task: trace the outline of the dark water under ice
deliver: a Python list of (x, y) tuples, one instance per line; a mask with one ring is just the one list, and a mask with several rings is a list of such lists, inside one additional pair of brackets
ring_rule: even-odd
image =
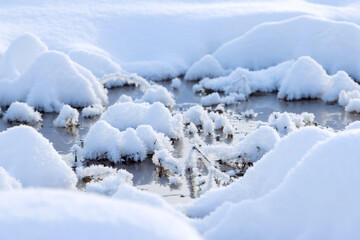
[[(289, 102), (278, 100), (275, 93), (269, 94), (256, 94), (250, 97), (248, 101), (227, 107), (234, 112), (230, 120), (235, 126), (236, 134), (245, 133), (252, 131), (260, 121), (266, 122), (270, 114), (275, 111), (282, 112), (286, 111), (296, 113), (309, 112), (314, 113), (316, 122), (321, 126), (333, 128), (335, 130), (341, 130), (347, 125), (352, 122), (360, 119), (360, 115), (350, 113), (346, 113), (342, 107), (336, 104), (327, 104), (319, 100), (310, 100)], [(159, 194), (171, 203), (176, 203), (189, 200), (191, 194), (186, 183), (177, 188), (170, 187), (167, 178), (159, 178), (154, 165), (149, 161), (145, 161), (141, 163), (129, 166), (124, 165), (119, 167), (126, 169), (134, 175), (133, 183), (139, 188)], [(52, 142), (54, 147), (62, 156), (66, 162), (73, 157), (70, 148), (84, 138), (92, 125), (98, 120), (98, 118), (86, 119), (80, 117), (79, 121), (80, 125), (74, 132), (68, 132), (61, 128), (57, 128), (53, 126), (53, 122), (58, 114), (43, 114), (43, 124), (35, 126), (44, 136)], [(176, 104), (175, 109), (181, 111), (200, 103), (200, 97), (192, 92), (192, 83), (183, 83), (179, 90), (172, 91), (175, 96)], [(122, 94), (130, 95), (133, 99), (141, 97), (142, 93), (138, 88), (131, 87), (113, 89), (109, 91), (109, 104), (114, 104)], [(189, 147), (189, 142), (187, 138), (185, 140), (177, 143), (175, 153), (176, 157), (182, 157), (187, 154)], [(253, 109), (258, 115), (251, 120), (239, 119), (240, 113), (249, 109)], [(10, 124), (4, 121), (0, 121), (0, 132), (16, 124)], [(171, 91), (170, 82), (160, 83)], [(216, 139), (207, 139), (207, 142), (211, 142), (215, 143)], [(236, 136), (233, 141), (237, 141)]]

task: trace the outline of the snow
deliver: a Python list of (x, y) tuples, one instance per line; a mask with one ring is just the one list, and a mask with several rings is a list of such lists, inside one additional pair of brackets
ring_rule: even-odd
[[(307, 152), (318, 142), (325, 140), (334, 135), (329, 131), (320, 129), (313, 127), (307, 127), (294, 132), (280, 140), (273, 150), (264, 155), (263, 158), (255, 163), (253, 168), (248, 169), (244, 177), (237, 180), (232, 184), (227, 187), (213, 190), (184, 206), (184, 212), (191, 217), (203, 217), (208, 215), (225, 202), (237, 202), (259, 198), (265, 195), (273, 189), (280, 185), (283, 180), (290, 169), (294, 167)], [(291, 157), (289, 157), (289, 152), (291, 152)]]
[(39, 38), (32, 34), (27, 33), (22, 35), (21, 35), (11, 42), (10, 46), (8, 47), (0, 64), (0, 78), (13, 79), (17, 77), (21, 74), (25, 72), (38, 56), (45, 51), (47, 51), (47, 47)]
[(193, 64), (187, 71), (184, 77), (185, 80), (188, 81), (200, 80), (207, 77), (212, 78), (213, 78), (221, 76), (225, 74), (224, 70), (220, 64), (213, 56), (209, 55), (206, 55), (203, 57), (198, 61)]
[(358, 79), (360, 78), (359, 64), (360, 60), (357, 60), (360, 52), (357, 42), (360, 40), (360, 27), (355, 24), (347, 22), (338, 22), (310, 16), (302, 16), (283, 21), (261, 24), (240, 37), (225, 44), (215, 51), (213, 55), (220, 63), (225, 68), (231, 68), (242, 67), (257, 70), (270, 67), (288, 60), (296, 59), (302, 56), (310, 56), (323, 66), (329, 74), (333, 74), (340, 70), (344, 70), (350, 75)]
[(0, 133), (0, 145), (3, 146), (0, 150), (0, 166), (4, 168), (10, 175), (20, 181), (23, 187), (41, 187), (64, 188), (75, 188), (77, 180), (75, 175), (70, 167), (63, 161), (61, 157), (56, 151), (50, 142), (34, 129), (27, 126), (17, 126)]
[(313, 124), (315, 118), (314, 114), (305, 112), (298, 114), (285, 112), (281, 113), (277, 112), (273, 112), (273, 113), (269, 115), (268, 122), (269, 125), (273, 127), (278, 131), (280, 135), (285, 135), (299, 128), (304, 126)]
[(0, 212), (2, 212), (0, 219), (0, 230), (2, 239), (26, 239), (30, 236), (35, 236), (39, 239), (113, 239), (125, 238), (130, 239), (202, 239), (195, 229), (179, 217), (172, 214), (162, 209), (152, 207), (141, 202), (112, 199), (93, 194), (66, 191), (39, 189), (30, 189), (22, 191), (9, 191), (1, 193), (0, 204)]
[(108, 122), (112, 126), (122, 131), (129, 127), (134, 128), (138, 127), (140, 125), (150, 125), (155, 131), (163, 133), (171, 138), (180, 138), (182, 135), (182, 120), (180, 116), (172, 116), (171, 113), (162, 103), (156, 102), (152, 104), (142, 103), (138, 103), (127, 102), (123, 103), (117, 103), (109, 107), (105, 113), (101, 116), (101, 120)]
[(175, 105), (175, 102), (173, 94), (166, 89), (165, 87), (158, 85), (152, 85), (151, 87), (147, 88), (143, 95), (139, 100), (139, 102), (146, 102), (150, 103), (159, 102), (163, 103), (166, 106), (171, 106)]
[(7, 191), (11, 190), (20, 189), (22, 186), (20, 182), (13, 177), (9, 175), (9, 174), (4, 168), (0, 166), (0, 191)]
[(81, 113), (81, 115), (85, 118), (90, 118), (101, 115), (104, 111), (104, 107), (100, 104), (95, 104), (84, 108)]
[(69, 54), (70, 58), (75, 62), (79, 64), (92, 72), (96, 77), (101, 78), (109, 74), (115, 73), (119, 73), (123, 72), (123, 69), (108, 56), (99, 53), (93, 52), (86, 50), (72, 50)]
[(200, 106), (192, 106), (194, 107), (190, 107), (183, 115), (184, 123), (192, 123), (196, 125), (196, 126), (203, 125), (205, 122), (209, 117), (206, 111)]
[(179, 89), (181, 85), (181, 80), (178, 78), (174, 78), (173, 80), (172, 78), (171, 84), (171, 88), (175, 89)]
[(164, 149), (160, 149), (162, 150), (155, 151), (155, 152), (152, 158), (152, 163), (153, 161), (154, 165), (158, 166), (166, 170), (170, 171), (170, 173), (181, 173), (182, 171), (182, 169), (180, 165), (178, 160), (176, 158), (172, 157), (168, 150)]
[(107, 121), (99, 120), (90, 130), (84, 140), (83, 156), (87, 159), (99, 159), (106, 158), (110, 161), (115, 162), (130, 160), (137, 161), (142, 161), (146, 158), (148, 154), (152, 154), (156, 150), (164, 149), (172, 150), (169, 138), (160, 133), (154, 131), (151, 126), (146, 126), (142, 125), (138, 126), (136, 130), (133, 128), (128, 128), (124, 131), (120, 131), (120, 130), (111, 126)]
[[(316, 144), (301, 157), (299, 161), (286, 175), (281, 184), (262, 197), (249, 200), (225, 204), (215, 210), (213, 214), (203, 220), (204, 235), (208, 239), (227, 238), (240, 234), (245, 238), (258, 239), (266, 238), (279, 239), (288, 239), (301, 238), (305, 239), (322, 238), (358, 238), (360, 233), (357, 228), (359, 221), (359, 211), (358, 202), (360, 198), (358, 192), (354, 191), (358, 181), (357, 167), (360, 163), (358, 159), (359, 151), (360, 133), (357, 129), (338, 134)], [(261, 232), (257, 227), (262, 225)], [(329, 232), (328, 226), (332, 226)], [(311, 139), (306, 137), (306, 141)]]
[(58, 116), (57, 117), (54, 121), (54, 126), (57, 127), (70, 127), (75, 126), (78, 124), (79, 112), (75, 109), (68, 105), (64, 105), (61, 109)]
[(133, 175), (126, 171), (127, 170), (119, 169), (116, 174), (112, 174), (103, 178), (101, 181), (94, 182), (94, 181), (91, 182), (86, 184), (86, 191), (88, 192), (92, 192), (100, 194), (112, 196), (118, 189), (122, 184), (128, 184), (132, 185), (132, 181)]
[(106, 91), (97, 80), (90, 71), (73, 62), (68, 56), (63, 53), (55, 51), (46, 51), (41, 53), (23, 73), (17, 78), (13, 80), (5, 79), (1, 79), (2, 88), (0, 88), (0, 103), (4, 105), (9, 104), (15, 101), (26, 101), (29, 105), (46, 112), (58, 112), (63, 104), (68, 104), (77, 107), (83, 107), (97, 103), (107, 103)]
[(15, 102), (10, 105), (10, 106), (6, 112), (3, 117), (4, 120), (10, 122), (18, 122), (30, 124), (32, 125), (42, 121), (41, 114), (25, 103), (19, 102)]

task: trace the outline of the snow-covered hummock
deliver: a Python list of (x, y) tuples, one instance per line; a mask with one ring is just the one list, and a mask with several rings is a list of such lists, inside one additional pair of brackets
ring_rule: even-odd
[(209, 118), (207, 111), (202, 107), (198, 105), (197, 105), (188, 109), (183, 115), (184, 123), (192, 123), (196, 125), (196, 126), (203, 125)]
[(78, 122), (79, 114), (79, 112), (75, 109), (68, 105), (64, 105), (61, 109), (59, 114), (57, 117), (54, 121), (54, 126), (57, 127), (67, 127), (76, 126)]
[(272, 128), (268, 126), (262, 126), (252, 132), (244, 138), (230, 145), (223, 143), (224, 144), (206, 145), (201, 148), (206, 156), (213, 155), (212, 159), (220, 159), (225, 162), (229, 160), (236, 159), (241, 159), (245, 162), (255, 162), (260, 159), (263, 155), (269, 151), (274, 148), (280, 139), (279, 134)]
[(360, 121), (357, 121), (353, 122), (347, 126), (346, 125), (345, 130), (353, 130), (360, 129)]
[(26, 33), (13, 40), (10, 45), (6, 51), (2, 60), (0, 64), (0, 79), (6, 78), (11, 80), (14, 79), (27, 70), (28, 68), (34, 61), (42, 52), (47, 51), (47, 47), (39, 38), (32, 34)]
[(17, 126), (0, 133), (0, 145), (2, 146), (0, 149), (0, 166), (4, 168), (11, 176), (19, 180), (24, 187), (43, 187), (66, 188), (74, 188), (77, 181), (76, 177), (71, 168), (63, 161), (61, 157), (56, 151), (50, 142), (34, 129), (27, 126)]
[(256, 114), (253, 109), (248, 109), (250, 110), (247, 110), (241, 113), (241, 115), (245, 118), (253, 118), (257, 116), (257, 112)]
[(90, 130), (84, 140), (84, 147), (82, 153), (83, 157), (87, 159), (107, 158), (109, 160), (115, 162), (123, 161), (129, 159), (135, 161), (142, 161), (146, 158), (148, 154), (153, 154), (155, 150), (167, 149), (172, 151), (172, 147), (168, 137), (161, 133), (155, 132), (151, 126), (147, 125), (141, 125), (136, 128), (127, 128), (124, 132), (112, 126), (107, 121), (99, 120)]
[(124, 184), (128, 184), (132, 185), (132, 183), (133, 175), (125, 170), (121, 169), (114, 174), (111, 174), (103, 178), (102, 180), (94, 182), (87, 183), (86, 187), (86, 191), (111, 196), (117, 191), (120, 186)]
[(107, 98), (106, 91), (91, 72), (83, 67), (74, 62), (66, 54), (56, 51), (45, 51), (39, 55), (29, 67), (19, 77), (12, 81), (4, 79), (1, 81), (0, 96), (0, 103), (4, 105), (9, 104), (15, 101), (26, 101), (29, 105), (46, 112), (58, 112), (63, 104), (68, 104), (77, 107), (85, 107), (89, 105), (96, 104), (107, 103)]
[[(194, 228), (182, 219), (166, 210), (151, 206), (140, 201), (135, 201), (119, 200), (98, 195), (86, 193), (66, 191), (42, 189), (30, 189), (22, 191), (8, 191), (1, 193), (0, 204), (0, 230), (2, 239), (27, 239), (31, 236), (36, 236), (37, 239), (52, 239), (56, 240), (65, 239), (106, 239), (110, 240), (115, 239), (161, 239), (165, 240), (195, 239), (202, 239)], [(21, 225), (21, 231), (18, 230)]]
[(174, 78), (173, 80), (172, 78), (171, 84), (171, 88), (176, 89), (180, 89), (181, 84), (181, 80), (178, 78)]
[[(230, 238), (235, 235), (241, 235), (248, 239), (313, 239), (317, 238), (330, 239), (344, 238), (349, 239), (356, 239), (360, 237), (360, 233), (357, 227), (360, 222), (360, 209), (358, 203), (360, 199), (359, 191), (354, 191), (357, 187), (360, 180), (357, 170), (360, 166), (359, 156), (360, 130), (351, 130), (338, 134), (316, 144), (304, 154), (293, 168), (287, 171), (286, 175), (279, 185), (263, 197), (225, 204), (216, 209), (210, 216), (204, 219), (200, 226), (204, 230), (206, 239)], [(301, 142), (303, 144), (311, 138), (307, 138)], [(260, 232), (258, 226), (263, 226)], [(331, 225), (331, 231), (328, 230)]]
[(215, 58), (211, 55), (206, 55), (203, 57), (198, 61), (193, 64), (187, 71), (184, 77), (185, 81), (191, 81), (200, 80), (207, 77), (212, 78), (219, 77), (225, 74), (224, 70), (216, 58)]
[(7, 191), (9, 190), (20, 189), (22, 186), (20, 182), (13, 177), (9, 175), (9, 174), (4, 168), (0, 166), (0, 191), (7, 190)]
[(345, 111), (350, 112), (355, 112), (360, 113), (360, 92), (359, 90), (345, 91), (344, 90), (340, 92), (338, 102), (340, 105), (345, 107)]
[(327, 75), (324, 69), (316, 62), (312, 59), (308, 57), (300, 57), (291, 67), (288, 73), (282, 82), (279, 90), (278, 97), (282, 99), (291, 100), (295, 100), (311, 98), (318, 98), (325, 92), (326, 86)]
[(108, 122), (112, 126), (116, 128), (121, 131), (123, 131), (130, 127), (135, 128), (141, 125), (150, 125), (155, 131), (163, 133), (167, 136), (171, 138), (181, 138), (183, 134), (182, 127), (183, 129), (182, 118), (179, 114), (172, 116), (171, 113), (162, 103), (156, 102), (152, 104), (144, 103), (138, 103), (127, 102), (123, 103), (117, 103), (108, 108), (106, 112), (101, 116), (101, 120)]
[(251, 71), (247, 69), (243, 68), (238, 68), (231, 72), (229, 75), (221, 77), (211, 79), (207, 78), (199, 82), (199, 87), (216, 91), (222, 91), (227, 94), (234, 93), (241, 93), (246, 97), (253, 92), (259, 91), (262, 92), (271, 92), (275, 91), (279, 89), (282, 81), (286, 75), (287, 72), (294, 62), (295, 61), (287, 61), (266, 69), (255, 71)]
[(111, 89), (109, 88), (121, 87), (127, 85), (133, 85), (138, 86), (143, 90), (150, 86), (150, 84), (147, 80), (140, 76), (135, 73), (130, 74), (123, 71), (124, 72), (119, 72), (105, 75), (100, 81), (106, 88)]
[(284, 112), (283, 113), (277, 112), (273, 112), (273, 113), (269, 115), (268, 122), (269, 125), (273, 127), (278, 131), (280, 135), (285, 135), (299, 128), (304, 126), (313, 124), (315, 118), (314, 114), (306, 112), (299, 114)]
[(165, 87), (158, 85), (152, 85), (152, 86), (146, 89), (143, 95), (138, 101), (141, 102), (147, 102), (151, 104), (151, 103), (160, 102), (164, 104), (166, 106), (171, 106), (175, 105), (175, 102), (173, 94), (166, 89)]
[[(313, 127), (307, 127), (294, 132), (281, 139), (274, 149), (267, 153), (258, 161), (254, 163), (254, 167), (248, 169), (243, 178), (237, 180), (227, 187), (218, 189), (211, 191), (197, 199), (191, 202), (184, 207), (184, 211), (188, 216), (195, 217), (204, 217), (226, 202), (239, 202), (243, 200), (254, 199), (265, 195), (281, 183), (290, 169), (296, 165), (305, 154), (308, 151), (319, 141), (323, 141), (334, 135), (332, 132)], [(290, 151), (291, 157), (288, 156)]]
[(3, 117), (4, 120), (10, 122), (18, 122), (30, 124), (35, 124), (41, 121), (42, 121), (41, 114), (25, 103), (19, 102), (15, 102), (10, 105), (10, 106), (6, 112)]
[(116, 73), (121, 73), (125, 71), (106, 54), (105, 53), (101, 53), (85, 50), (72, 50), (69, 54), (70, 58), (75, 62), (79, 64), (92, 72), (96, 77), (101, 78), (105, 76), (106, 75)]
[(213, 55), (220, 63), (225, 68), (231, 68), (242, 67), (257, 70), (267, 68), (288, 60), (296, 59), (302, 56), (310, 56), (318, 62), (331, 74), (333, 74), (340, 70), (344, 70), (355, 78), (360, 79), (360, 49), (357, 43), (360, 41), (360, 29), (356, 24), (345, 22), (339, 22), (308, 16), (302, 16), (287, 20), (278, 22), (270, 22), (261, 24), (240, 37), (229, 42), (220, 47)]
[(90, 118), (101, 115), (103, 113), (104, 109), (104, 107), (100, 104), (96, 104), (83, 108), (81, 115), (85, 118)]
[(167, 149), (160, 149), (162, 150), (155, 151), (155, 152), (152, 158), (152, 163), (153, 161), (154, 165), (159, 166), (173, 174), (182, 172), (182, 169), (180, 165), (179, 160), (173, 157)]

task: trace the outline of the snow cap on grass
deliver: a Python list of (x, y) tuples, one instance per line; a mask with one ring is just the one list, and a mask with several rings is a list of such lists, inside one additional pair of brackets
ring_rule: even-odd
[(119, 169), (116, 174), (112, 174), (108, 176), (106, 176), (103, 180), (95, 182), (91, 182), (86, 185), (86, 191), (89, 192), (94, 192), (100, 194), (111, 196), (115, 193), (122, 184), (131, 184), (132, 186), (132, 181), (133, 175), (126, 171), (127, 170)]
[(47, 51), (47, 47), (39, 38), (32, 34), (28, 33), (20, 36), (16, 39), (12, 41), (9, 47), (6, 51), (2, 61), (0, 65), (0, 78), (5, 78), (14, 79), (27, 70), (27, 69), (33, 62), (42, 52)]
[(72, 170), (62, 159), (60, 155), (56, 152), (51, 143), (33, 128), (25, 126), (17, 126), (0, 133), (0, 144), (2, 147), (0, 150), (0, 164), (10, 175), (19, 180), (24, 187), (43, 187), (66, 188), (74, 188), (77, 181), (76, 177)]
[(146, 102), (150, 103), (159, 102), (163, 103), (166, 106), (171, 106), (175, 105), (175, 101), (173, 97), (174, 97), (172, 93), (168, 91), (165, 87), (158, 85), (152, 85), (151, 87), (147, 88), (143, 95), (139, 100), (139, 102)]
[(81, 115), (85, 118), (90, 118), (101, 115), (103, 113), (104, 109), (104, 107), (100, 104), (95, 104), (84, 108), (81, 113)]
[(311, 125), (314, 121), (315, 117), (314, 114), (310, 113), (304, 112), (301, 114), (290, 113), (286, 112), (282, 113), (277, 112), (273, 112), (273, 113), (269, 115), (268, 121), (269, 125), (273, 127), (278, 131), (280, 135), (285, 135), (299, 128), (307, 125)]
[(4, 168), (0, 166), (0, 191), (7, 190), (20, 189), (22, 186), (20, 182), (13, 177), (9, 175), (9, 174)]
[(167, 136), (171, 138), (178, 138), (182, 137), (182, 118), (178, 115), (172, 116), (169, 110), (162, 103), (156, 102), (152, 104), (144, 103), (137, 103), (128, 102), (124, 103), (117, 103), (109, 107), (105, 113), (101, 116), (101, 120), (108, 122), (112, 126), (122, 131), (129, 127), (134, 128), (138, 127), (140, 125), (150, 125), (155, 131), (163, 133)]
[(196, 125), (196, 126), (203, 125), (209, 118), (207, 111), (203, 109), (205, 108), (202, 107), (197, 105), (190, 108), (183, 114), (184, 122), (187, 123), (192, 123)]
[(92, 126), (84, 141), (83, 156), (88, 159), (106, 158), (110, 161), (115, 162), (123, 161), (129, 159), (136, 161), (143, 161), (148, 154), (154, 153), (155, 150), (159, 150), (163, 148), (170, 150), (172, 149), (169, 138), (165, 137), (163, 134), (154, 132), (151, 126), (139, 126), (136, 130), (132, 128), (128, 128), (124, 131), (119, 131), (119, 129), (113, 127), (105, 121), (100, 120), (93, 126)]
[(18, 100), (26, 101), (30, 105), (46, 112), (58, 112), (63, 104), (68, 104), (75, 107), (85, 107), (94, 104), (107, 103), (107, 98), (106, 91), (91, 72), (74, 62), (66, 55), (60, 52), (54, 51), (47, 51), (40, 54), (24, 73), (19, 76), (15, 81), (4, 81), (0, 93), (0, 102), (5, 105)]
[(15, 102), (10, 105), (10, 106), (4, 115), (4, 120), (10, 122), (20, 122), (30, 124), (35, 124), (41, 121), (42, 121), (41, 114), (38, 112), (34, 111), (34, 109), (25, 103), (19, 102)]
[(181, 85), (181, 80), (179, 78), (175, 78), (173, 79), (172, 79), (171, 83), (171, 87), (174, 89), (179, 89)]
[[(135, 201), (119, 200), (98, 195), (78, 192), (41, 189), (31, 189), (22, 191), (6, 191), (1, 193), (0, 204), (0, 230), (3, 236), (13, 239), (26, 239), (30, 236), (37, 236), (38, 239), (91, 239), (98, 238), (110, 240), (122, 238), (127, 239), (157, 239), (161, 240), (202, 239), (194, 228), (184, 220), (168, 211), (157, 208)], [(22, 226), (21, 231), (19, 231), (19, 226)]]
[(171, 155), (168, 150), (164, 149), (161, 150), (157, 151), (156, 151), (152, 158), (153, 163), (157, 166), (160, 166), (166, 170), (169, 170), (171, 174), (172, 173), (181, 173), (182, 171), (181, 167), (178, 160)]
[(225, 71), (224, 70), (216, 58), (215, 58), (211, 55), (206, 55), (203, 57), (198, 61), (193, 64), (187, 71), (184, 78), (187, 81), (196, 80), (200, 80), (206, 77), (213, 78), (218, 77), (224, 75)]
[(61, 109), (60, 113), (54, 121), (54, 126), (59, 127), (63, 127), (76, 126), (78, 122), (79, 112), (75, 109), (68, 105), (64, 105)]

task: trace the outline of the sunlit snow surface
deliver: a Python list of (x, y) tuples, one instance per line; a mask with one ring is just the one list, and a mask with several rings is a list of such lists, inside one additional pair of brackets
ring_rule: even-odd
[(16, 0), (0, 2), (0, 131), (0, 239), (63, 239), (67, 238), (88, 239), (235, 239), (359, 239), (360, 216), (358, 182), (360, 132), (359, 128), (360, 98), (360, 3), (354, 0), (228, 1), (211, 0), (105, 1), (32, 1)]

